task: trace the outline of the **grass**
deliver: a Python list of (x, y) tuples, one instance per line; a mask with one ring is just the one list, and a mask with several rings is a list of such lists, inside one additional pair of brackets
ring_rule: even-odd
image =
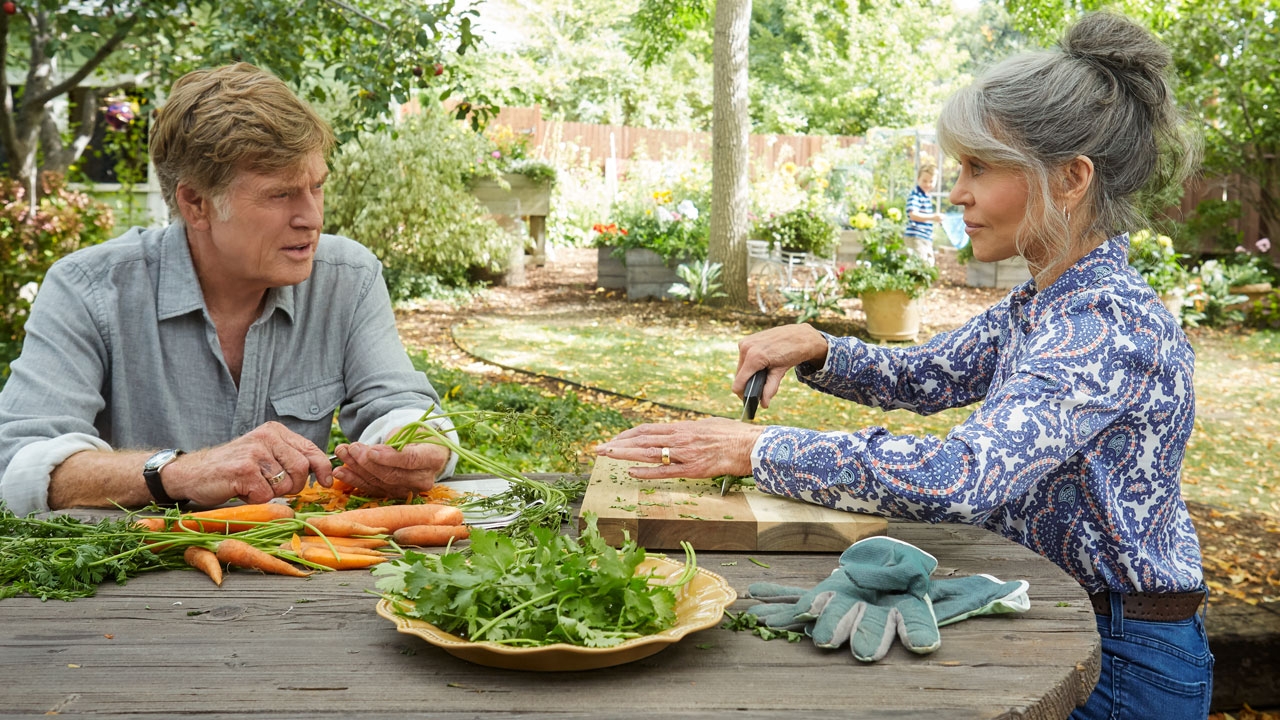
[[(576, 383), (678, 407), (735, 418), (742, 406), (729, 389), (737, 358), (738, 328), (702, 318), (671, 318), (657, 326), (623, 316), (576, 315), (542, 319), (479, 318), (453, 329), (456, 341), (472, 354), (494, 363), (562, 378)], [(1183, 492), (1189, 500), (1280, 515), (1280, 449), (1275, 446), (1280, 426), (1280, 331), (1244, 333), (1197, 331), (1191, 336), (1197, 355), (1197, 421), (1184, 461)], [(895, 433), (944, 435), (969, 415), (972, 409), (954, 409), (926, 418), (902, 411), (881, 412), (814, 392), (793, 381), (786, 382), (770, 406), (756, 417), (758, 422), (828, 430), (880, 425)]]

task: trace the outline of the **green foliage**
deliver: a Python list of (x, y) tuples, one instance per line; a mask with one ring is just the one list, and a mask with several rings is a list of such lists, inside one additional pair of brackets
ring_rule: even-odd
[(1194, 214), (1186, 222), (1186, 231), (1193, 241), (1194, 246), (1198, 248), (1203, 240), (1210, 240), (1214, 249), (1221, 251), (1232, 251), (1241, 243), (1243, 235), (1235, 226), (1241, 216), (1242, 208), (1240, 201), (1209, 198), (1201, 201), (1196, 207)]
[(1193, 327), (1199, 326), (1218, 327), (1240, 323), (1244, 316), (1241, 305), (1248, 297), (1231, 293), (1232, 281), (1221, 264), (1216, 260), (1208, 260), (1196, 270), (1196, 276), (1184, 307), (1182, 318), (1184, 324)]
[(504, 173), (521, 175), (536, 183), (549, 184), (556, 182), (557, 174), (555, 166), (548, 162), (531, 156), (530, 138), (527, 134), (517, 133), (508, 125), (491, 125), (485, 128), (484, 136), (489, 144), (488, 151), (481, 156), (482, 161), (474, 172), (476, 177), (495, 177)]
[[(414, 357), (415, 366), (424, 371), (442, 397), (444, 408), (449, 411), (472, 410), (514, 411), (542, 416), (574, 442), (574, 454), (567, 456), (562, 452), (558, 439), (542, 433), (522, 433), (512, 437), (497, 437), (482, 426), (460, 429), (461, 444), (494, 459), (500, 460), (523, 472), (583, 472), (590, 464), (589, 448), (630, 427), (631, 423), (617, 411), (585, 401), (573, 389), (555, 394), (517, 383), (484, 381), (463, 371), (433, 364), (422, 357)], [(479, 470), (461, 462), (456, 472), (465, 473)]]
[(687, 264), (680, 264), (676, 269), (677, 275), (683, 280), (683, 284), (673, 284), (668, 292), (675, 297), (685, 299), (696, 304), (702, 304), (710, 299), (726, 297), (721, 280), (723, 266), (719, 263), (714, 263), (702, 260), (696, 260)]
[(1193, 116), (1199, 120), (1205, 141), (1204, 167), (1207, 172), (1222, 176), (1239, 175), (1258, 188), (1250, 194), (1262, 219), (1265, 236), (1280, 237), (1280, 175), (1275, 172), (1275, 158), (1280, 152), (1280, 92), (1276, 79), (1280, 74), (1280, 55), (1273, 50), (1280, 45), (1280, 21), (1273, 0), (1181, 0), (1173, 17), (1155, 17), (1155, 26), (1164, 30), (1161, 37), (1171, 45), (1179, 80), (1178, 93), (1183, 105), (1194, 109)]
[(787, 302), (783, 309), (799, 313), (796, 322), (801, 325), (819, 317), (826, 312), (844, 313), (838, 304), (843, 295), (839, 279), (833, 275), (823, 275), (816, 282), (814, 287), (793, 291), (784, 289), (782, 293)]
[(675, 591), (697, 573), (692, 548), (685, 544), (686, 566), (672, 584), (650, 584), (651, 573), (638, 570), (647, 553), (630, 539), (615, 550), (600, 537), (593, 514), (586, 515), (587, 524), (577, 539), (559, 533), (559, 529), (535, 528), (529, 541), (479, 529), (473, 530), (467, 551), (437, 554), (406, 553), (405, 558), (375, 567), (378, 588), (401, 615), (426, 621), (473, 642), (486, 641), (521, 647), (534, 647), (561, 642), (585, 647), (612, 647), (632, 638), (662, 632), (677, 621)]
[(647, 69), (666, 59), (676, 47), (688, 39), (690, 32), (704, 26), (710, 21), (712, 0), (642, 0), (639, 7), (631, 17), (632, 33), (632, 55), (640, 60), (642, 66)]
[[(395, 0), (365, 0), (357, 5), (327, 0), (194, 0), (127, 0), (104, 6), (50, 0), (27, 0), (19, 3), (22, 12), (6, 20), (10, 70), (31, 64), (31, 40), (35, 36), (36, 59), (48, 71), (55, 63), (60, 70), (132, 75), (146, 71), (158, 87), (166, 87), (188, 70), (245, 60), (271, 71), (299, 90), (304, 98), (330, 107), (335, 128), (342, 140), (388, 124), (390, 103), (405, 103), (414, 92), (463, 98), (474, 122), (482, 122), (491, 112), (491, 102), (466, 73), (461, 58), (479, 47), (480, 38), (472, 31), (477, 12), (448, 0), (406, 3)], [(13, 111), (20, 135), (24, 127), (39, 127), (53, 100), (76, 86), (79, 77), (53, 91), (46, 78), (57, 73), (33, 74), (40, 95), (20, 93), (20, 104), (33, 103), (36, 113), (28, 117)], [(59, 148), (41, 147), (46, 163), (58, 155)], [(18, 170), (13, 148), (8, 148), (11, 174)]]
[(839, 277), (846, 297), (859, 297), (866, 293), (899, 290), (905, 292), (912, 298), (921, 298), (938, 278), (938, 270), (924, 259), (905, 248), (902, 223), (876, 214), (873, 227), (863, 230), (862, 247), (854, 264), (843, 271)]
[(1224, 274), (1232, 287), (1272, 282), (1278, 275), (1276, 268), (1271, 264), (1266, 253), (1270, 248), (1270, 240), (1262, 237), (1255, 245), (1253, 252), (1243, 246), (1237, 246), (1234, 254), (1226, 257), (1223, 262)]
[(77, 249), (101, 243), (107, 239), (114, 225), (113, 214), (107, 206), (80, 192), (68, 190), (60, 175), (47, 173), (41, 179), (40, 198), (33, 213), (26, 188), (6, 179), (0, 179), (0, 252), (0, 322), (0, 378), (7, 376), (9, 363), (20, 353), (25, 334), (24, 330), (35, 288), (43, 279), (50, 266), (59, 258)]
[(805, 252), (822, 257), (829, 257), (835, 251), (837, 243), (836, 228), (820, 213), (810, 207), (798, 207), (778, 215), (771, 216), (757, 223), (754, 235), (760, 239), (767, 240), (771, 246), (790, 252)]
[(76, 598), (93, 596), (101, 583), (111, 578), (121, 585), (141, 572), (171, 567), (175, 564), (150, 552), (144, 542), (144, 535), (130, 528), (131, 519), (106, 519), (96, 523), (87, 523), (66, 515), (60, 515), (44, 520), (31, 516), (20, 518), (0, 503), (0, 600), (25, 593), (42, 600), (57, 599), (69, 601)]
[(508, 257), (512, 239), (498, 228), (465, 185), (464, 177), (487, 148), (484, 139), (445, 115), (440, 107), (429, 106), (393, 131), (367, 132), (345, 145), (334, 158), (332, 174), (326, 188), (326, 225), (329, 232), (346, 235), (366, 245), (382, 260), (392, 299), (408, 298), (418, 276), (436, 276), (448, 284), (461, 285), (470, 267), (498, 270)]
[(1180, 262), (1187, 257), (1175, 250), (1171, 238), (1165, 235), (1155, 235), (1150, 230), (1144, 229), (1132, 234), (1130, 240), (1129, 262), (1144, 278), (1157, 294), (1163, 295), (1186, 286), (1190, 275)]
[(598, 219), (608, 215), (612, 197), (600, 167), (591, 161), (589, 151), (571, 143), (557, 143), (554, 162), (557, 168), (557, 183), (553, 186), (550, 211), (546, 221), (548, 240), (557, 245), (572, 247), (591, 247), (595, 239), (592, 227), (601, 226)]

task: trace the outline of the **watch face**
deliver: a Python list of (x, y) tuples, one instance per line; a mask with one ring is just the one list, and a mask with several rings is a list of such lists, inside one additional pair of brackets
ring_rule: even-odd
[(144, 465), (144, 472), (149, 471), (154, 471), (176, 458), (179, 453), (176, 449), (166, 449), (158, 452), (151, 456)]

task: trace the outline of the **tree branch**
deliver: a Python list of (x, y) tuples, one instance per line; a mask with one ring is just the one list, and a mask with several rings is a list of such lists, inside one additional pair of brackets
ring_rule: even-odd
[(322, 0), (361, 18), (385, 32), (389, 32), (390, 28), (387, 25), (368, 15), (359, 9), (341, 0)]
[(119, 45), (129, 34), (134, 26), (139, 20), (140, 16), (136, 14), (126, 19), (117, 29), (115, 33), (74, 73), (35, 97), (24, 97), (23, 104), (35, 106), (44, 105), (60, 95), (69, 91), (76, 86), (112, 54)]

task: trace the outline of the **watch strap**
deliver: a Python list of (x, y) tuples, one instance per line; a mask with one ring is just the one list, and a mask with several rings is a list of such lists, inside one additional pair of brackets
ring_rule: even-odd
[(161, 469), (185, 452), (181, 450), (175, 450), (173, 457), (163, 464), (153, 469), (144, 469), (143, 475), (148, 489), (156, 504), (161, 506), (186, 505), (185, 501), (176, 501), (168, 495), (163, 486), (161, 476)]

